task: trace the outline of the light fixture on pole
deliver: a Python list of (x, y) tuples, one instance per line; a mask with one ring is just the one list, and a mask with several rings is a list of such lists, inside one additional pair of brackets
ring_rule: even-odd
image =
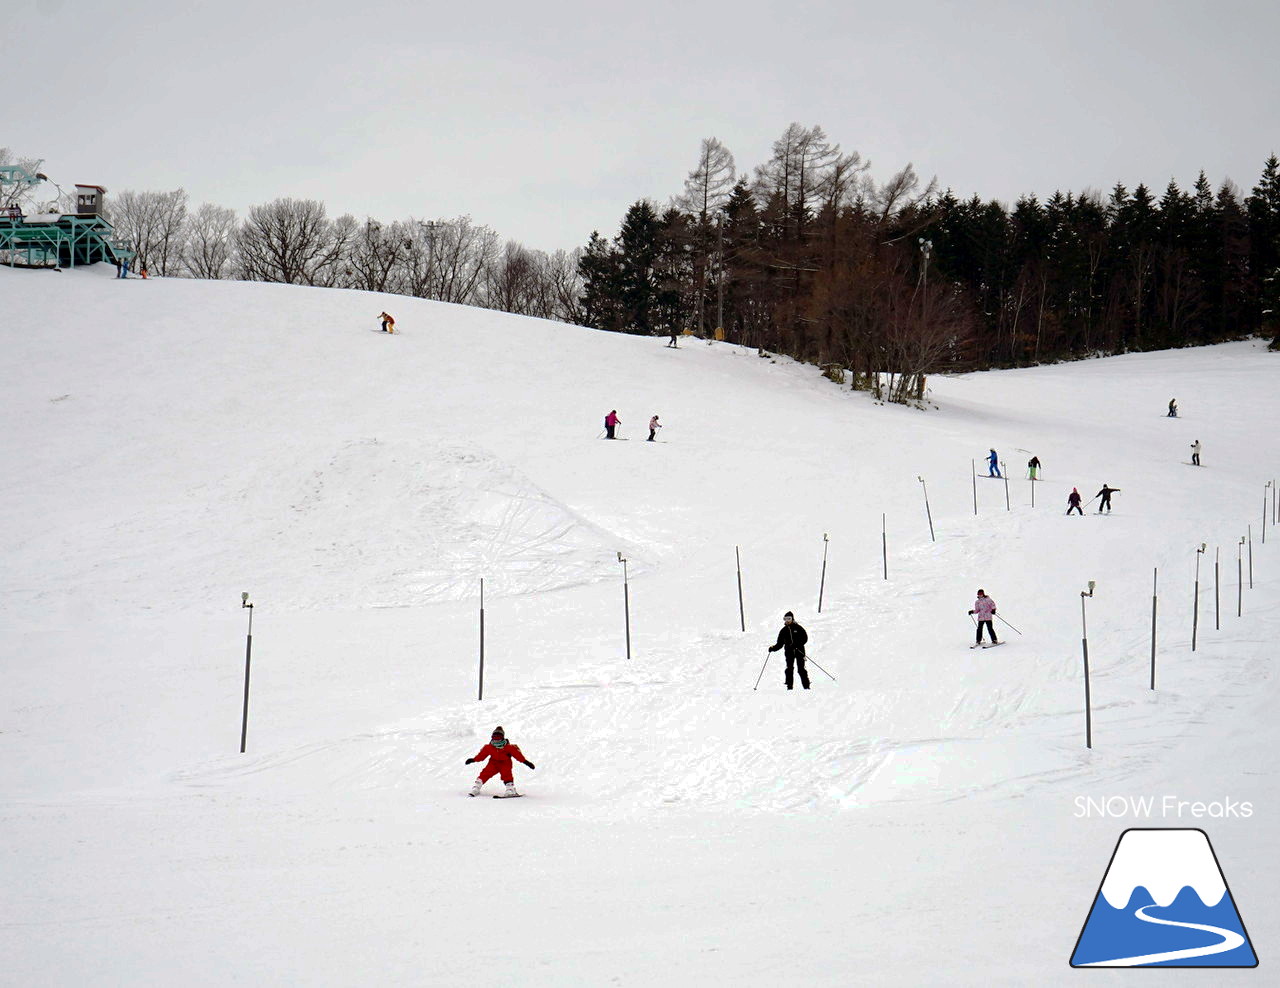
[(1238, 596), (1237, 615), (1239, 618), (1242, 614), (1243, 580), (1243, 549), (1246, 542), (1246, 538), (1242, 536), (1239, 540), (1238, 545)]
[(626, 643), (626, 656), (627, 660), (631, 660), (630, 626), (629, 628), (629, 588), (628, 581), (627, 560), (620, 551), (617, 551), (617, 561), (622, 564), (624, 575), (624, 612)]
[(1088, 590), (1080, 592), (1081, 602), (1082, 624), (1082, 643), (1085, 695), (1086, 725), (1086, 747), (1091, 749), (1092, 745), (1091, 724), (1091, 700), (1089, 658), (1087, 640), (1087, 626), (1085, 604), (1085, 598), (1093, 596), (1096, 585), (1095, 581), (1089, 580), (1088, 585)]
[(1215, 630), (1220, 630), (1220, 546), (1215, 546), (1214, 576), (1215, 578)]
[(1193, 626), (1191, 642), (1191, 647), (1192, 651), (1196, 650), (1198, 622), (1199, 578), (1199, 568), (1200, 558), (1205, 552), (1207, 547), (1205, 543), (1201, 543), (1196, 550), (1196, 564), (1193, 601)]
[(927, 492), (927, 486), (923, 477), (918, 475), (918, 480), (922, 485), (927, 515), (931, 537), (931, 541), (936, 542)]
[(742, 578), (740, 555), (740, 547), (735, 545), (735, 558), (737, 574), (737, 586), (740, 608), (740, 623), (741, 631), (745, 633), (745, 613), (743, 597)]
[(242, 592), (242, 609), (248, 609), (248, 627), (246, 645), (246, 655), (244, 685), (244, 692), (240, 749), (241, 754), (246, 751), (248, 710), (249, 702), (253, 612), (254, 604), (248, 601), (249, 596), (248, 592)]
[(828, 538), (828, 534), (824, 532), (823, 537), (824, 546), (822, 566), (820, 582), (820, 590), (817, 611), (821, 613), (824, 589), (825, 585), (825, 573), (827, 560)]
[(1264, 486), (1264, 506), (1262, 514), (1262, 525), (1261, 542), (1265, 545), (1266, 537), (1266, 529), (1268, 513), (1268, 497), (1267, 490), (1273, 488), (1274, 481), (1268, 481)]
[(1153, 577), (1152, 613), (1151, 636), (1150, 683), (1150, 690), (1156, 690), (1156, 646), (1157, 624), (1157, 600), (1158, 568), (1153, 568)]

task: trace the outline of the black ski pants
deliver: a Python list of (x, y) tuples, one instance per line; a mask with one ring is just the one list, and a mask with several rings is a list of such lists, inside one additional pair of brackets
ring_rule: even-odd
[(606, 424), (605, 429), (606, 427), (607, 437), (605, 438), (611, 439), (615, 439), (615, 430), (616, 426)]
[(1069, 508), (1067, 514), (1069, 515), (1073, 511), (1078, 512), (1082, 517), (1083, 513), (1080, 504), (1072, 504)]
[(785, 685), (788, 690), (793, 689), (794, 677), (794, 671), (798, 671), (802, 687), (807, 690), (811, 687), (805, 664), (805, 656), (802, 654), (794, 657), (788, 654), (786, 657)]
[(1110, 512), (1111, 508), (1111, 502), (1110, 495), (1105, 495), (1100, 502), (1099, 506), (1098, 513), (1102, 513), (1103, 510)]
[(992, 619), (989, 619), (978, 622), (976, 634), (976, 641), (980, 644), (983, 640), (983, 632), (984, 628), (989, 632), (992, 643), (997, 641)]

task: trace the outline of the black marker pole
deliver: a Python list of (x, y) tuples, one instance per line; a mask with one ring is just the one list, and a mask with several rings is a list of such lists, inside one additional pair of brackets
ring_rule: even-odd
[(246, 652), (241, 740), (240, 745), (240, 753), (246, 752), (248, 712), (249, 704), (253, 613), (254, 604), (248, 601), (248, 592), (243, 592), (242, 597), (242, 608), (247, 608), (249, 612), (248, 619), (248, 629), (246, 643)]

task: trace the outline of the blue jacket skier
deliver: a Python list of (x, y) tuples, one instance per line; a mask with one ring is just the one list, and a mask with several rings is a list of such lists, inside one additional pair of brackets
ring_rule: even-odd
[(994, 477), (998, 478), (1002, 477), (999, 468), (999, 460), (996, 450), (991, 449), (988, 456), (989, 470), (989, 477)]

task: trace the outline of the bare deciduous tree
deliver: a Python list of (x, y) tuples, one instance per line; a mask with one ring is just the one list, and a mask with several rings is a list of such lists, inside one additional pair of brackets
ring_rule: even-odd
[(707, 224), (709, 215), (724, 207), (736, 179), (735, 165), (733, 155), (716, 137), (702, 139), (698, 162), (686, 179), (683, 193), (677, 200), (678, 206), (698, 219), (700, 223)]
[(869, 202), (873, 203), (882, 221), (888, 220), (907, 209), (918, 205), (934, 196), (937, 191), (937, 179), (933, 177), (923, 190), (919, 190), (920, 180), (912, 164), (908, 164), (894, 175), (883, 185), (878, 186), (868, 177), (866, 181), (864, 193)]
[(486, 270), (497, 256), (499, 250), (497, 233), (487, 227), (474, 225), (469, 217), (463, 216), (452, 220), (432, 221), (411, 221), (416, 230), (406, 254), (401, 291), (406, 294), (461, 304), (470, 304), (476, 297)]
[(184, 252), (184, 267), (187, 274), (192, 278), (216, 280), (227, 277), (232, 269), (235, 247), (237, 223), (235, 210), (210, 203), (204, 203), (189, 217)]
[(163, 276), (177, 273), (182, 261), (187, 215), (187, 193), (182, 188), (168, 192), (138, 192), (127, 190), (114, 197), (110, 203), (109, 214), (118, 240), (132, 249), (136, 255), (135, 266)]
[(349, 246), (346, 267), (352, 274), (344, 281), (347, 287), (376, 292), (392, 291), (397, 275), (397, 268), (407, 260), (412, 240), (412, 232), (407, 224), (396, 222), (385, 226), (372, 219), (367, 219), (364, 225), (356, 230)]
[(324, 204), (318, 201), (281, 198), (252, 208), (240, 228), (237, 239), (242, 273), (246, 279), (293, 284), (314, 285), (328, 283), (339, 259), (341, 246), (332, 222), (327, 218)]

